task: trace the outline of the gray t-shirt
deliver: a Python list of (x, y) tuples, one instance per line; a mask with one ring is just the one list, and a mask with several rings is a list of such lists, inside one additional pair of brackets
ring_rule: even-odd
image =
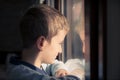
[(24, 62), (20, 62), (14, 59), (13, 60), (9, 60), (11, 61), (6, 65), (8, 65), (7, 68), (7, 77), (8, 75), (7, 80), (80, 80), (80, 79), (74, 76), (70, 75), (68, 75), (64, 77), (57, 77), (59, 78), (47, 75), (47, 73), (46, 73), (40, 69), (36, 67), (31, 64)]

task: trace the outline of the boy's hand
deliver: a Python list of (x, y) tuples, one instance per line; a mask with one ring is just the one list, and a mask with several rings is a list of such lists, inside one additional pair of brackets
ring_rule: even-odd
[(59, 69), (55, 74), (56, 77), (60, 77), (63, 76), (68, 75), (68, 72), (64, 69)]
[(70, 75), (73, 75), (78, 77), (82, 80), (86, 80), (84, 79), (85, 75), (85, 71), (82, 69), (77, 69), (73, 70), (71, 73), (70, 71)]

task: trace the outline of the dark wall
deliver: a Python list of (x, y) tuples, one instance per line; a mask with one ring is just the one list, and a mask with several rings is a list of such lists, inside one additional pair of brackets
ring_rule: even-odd
[(120, 0), (107, 0), (107, 77), (108, 79), (106, 80), (120, 80)]
[(22, 46), (22, 42), (20, 36), (19, 28), (19, 24), (21, 17), (27, 9), (29, 7), (33, 5), (34, 4), (39, 4), (39, 0), (0, 0), (0, 80), (6, 80), (6, 74), (5, 70), (6, 68), (4, 64), (5, 64), (5, 59), (7, 54), (5, 53), (12, 52), (18, 52), (20, 51)]
[(22, 46), (22, 43), (20, 38), (19, 25), (20, 19), (22, 15), (23, 15), (27, 8), (34, 4), (38, 4), (39, 2), (39, 0), (0, 0), (0, 51), (20, 51)]

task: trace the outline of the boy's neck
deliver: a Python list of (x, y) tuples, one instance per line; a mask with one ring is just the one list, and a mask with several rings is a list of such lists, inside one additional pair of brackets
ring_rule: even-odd
[(39, 59), (39, 55), (40, 54), (36, 53), (36, 51), (29, 49), (25, 50), (24, 50), (22, 54), (22, 60), (31, 64), (39, 68), (40, 68), (41, 64), (40, 57)]

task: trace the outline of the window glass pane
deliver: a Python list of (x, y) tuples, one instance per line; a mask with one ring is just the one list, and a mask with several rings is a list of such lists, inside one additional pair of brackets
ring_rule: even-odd
[(72, 12), (72, 23), (71, 21), (72, 25), (71, 23), (72, 28), (71, 26), (72, 31), (71, 29), (72, 33), (72, 58), (78, 58), (83, 59), (84, 58), (83, 53), (85, 50), (85, 43), (84, 45), (85, 38), (84, 31), (85, 33), (84, 26), (84, 12), (83, 14), (84, 10), (82, 5), (82, 1), (80, 0), (75, 0), (73, 1)]
[(85, 55), (84, 57), (85, 51), (85, 25), (84, 21), (85, 23), (84, 18), (84, 0), (67, 0), (66, 4), (66, 8), (65, 12), (66, 10), (66, 15), (68, 20), (70, 24), (70, 31), (66, 38), (65, 46), (67, 46), (65, 50), (67, 50), (65, 53), (64, 57), (66, 61), (70, 59), (79, 59), (81, 64), (81, 66), (80, 64), (81, 70), (83, 74), (79, 74), (82, 75), (82, 78), (80, 79), (84, 80), (85, 72)]
[(66, 4), (67, 6), (65, 7), (67, 7), (65, 11), (66, 13), (67, 18), (70, 24), (70, 31), (68, 35), (67, 36), (66, 47), (67, 45), (67, 51), (64, 53), (67, 55), (65, 55), (67, 59), (74, 58), (84, 59), (85, 47), (85, 33), (84, 18), (84, 7), (83, 3), (84, 5), (84, 0), (67, 0)]

